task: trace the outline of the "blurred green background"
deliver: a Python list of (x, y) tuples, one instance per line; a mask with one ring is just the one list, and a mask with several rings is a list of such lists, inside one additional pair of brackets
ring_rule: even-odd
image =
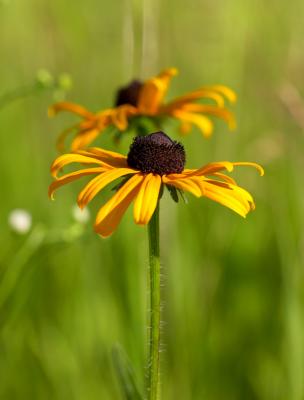
[[(78, 191), (85, 181), (69, 185), (59, 191), (55, 203), (48, 200), (49, 166), (56, 155), (55, 143), (58, 133), (76, 120), (72, 115), (62, 115), (53, 120), (47, 120), (47, 106), (65, 94), (67, 99), (86, 105), (91, 111), (111, 106), (116, 89), (134, 77), (146, 78), (171, 65), (180, 69), (180, 75), (173, 80), (167, 99), (206, 84), (223, 83), (235, 89), (239, 96), (236, 108), (238, 131), (231, 134), (223, 123), (217, 122), (214, 136), (206, 141), (197, 130), (183, 139), (190, 167), (198, 167), (212, 160), (257, 161), (267, 169), (264, 179), (250, 169), (235, 172), (238, 182), (253, 193), (258, 208), (246, 220), (207, 199), (189, 198), (189, 204), (174, 204), (167, 195), (161, 202), (162, 255), (164, 290), (162, 376), (163, 398), (167, 400), (304, 400), (304, 359), (303, 316), (304, 310), (303, 255), (304, 187), (303, 183), (304, 105), (304, 4), (302, 0), (241, 1), (175, 0), (111, 1), (88, 0), (84, 2), (35, 0), (0, 0), (0, 100), (1, 192), (0, 217), (0, 400), (122, 399), (111, 359), (112, 344), (121, 343), (133, 363), (140, 386), (143, 382), (146, 326), (146, 272), (148, 259), (146, 229), (134, 225), (130, 209), (111, 239), (101, 240), (92, 230), (94, 214), (111, 191), (102, 193), (90, 208), (92, 218), (85, 226), (73, 221), (72, 210)], [(24, 208), (33, 215), (32, 230), (24, 236), (13, 233), (7, 221), (9, 213), (16, 208)], [(56, 84), (37, 79), (37, 73), (42, 67), (69, 85), (67, 74), (72, 77), (73, 87), (66, 93)], [(115, 150), (111, 135), (103, 134), (96, 143)], [(132, 137), (125, 135), (118, 151), (126, 151)], [(174, 128), (168, 127), (169, 136), (180, 138)], [(34, 93), (29, 95), (31, 85), (35, 86)]]

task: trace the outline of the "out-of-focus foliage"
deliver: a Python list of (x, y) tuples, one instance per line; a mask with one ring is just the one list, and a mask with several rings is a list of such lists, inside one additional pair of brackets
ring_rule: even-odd
[[(95, 110), (112, 105), (116, 88), (134, 77), (146, 77), (168, 66), (180, 68), (180, 77), (174, 81), (169, 97), (205, 84), (222, 83), (233, 87), (239, 95), (237, 107), (238, 131), (231, 134), (223, 123), (218, 123), (214, 136), (206, 141), (197, 130), (183, 139), (189, 166), (197, 167), (206, 162), (218, 160), (249, 160), (264, 164), (266, 176), (261, 178), (251, 170), (242, 170), (237, 176), (240, 183), (254, 194), (258, 208), (244, 220), (220, 206), (205, 199), (189, 198), (189, 204), (175, 204), (167, 195), (161, 203), (163, 279), (165, 284), (162, 386), (165, 399), (201, 400), (300, 400), (304, 399), (303, 278), (303, 223), (304, 65), (304, 1), (206, 1), (202, 0), (146, 1), (145, 34), (142, 41), (142, 4), (139, 0), (131, 6), (127, 1), (104, 2), (89, 0), (83, 2), (35, 0), (0, 2), (1, 52), (0, 95), (34, 81), (38, 69), (45, 68), (55, 77), (64, 72), (73, 77), (73, 89), (68, 92), (67, 98)], [(72, 122), (72, 116), (61, 116), (53, 120), (47, 120), (46, 109), (53, 100), (54, 92), (46, 90), (15, 101), (0, 110), (0, 171), (1, 192), (0, 215), (0, 398), (5, 400), (120, 399), (121, 394), (111, 359), (112, 346), (118, 342), (126, 349), (142, 387), (144, 370), (147, 245), (145, 229), (133, 225), (131, 212), (127, 213), (118, 231), (109, 240), (101, 240), (92, 231), (92, 220), (85, 226), (73, 221), (72, 210), (80, 183), (61, 189), (55, 202), (48, 201), (49, 165), (56, 155), (55, 142), (57, 133)], [(7, 222), (9, 213), (16, 208), (26, 208), (32, 215), (32, 231), (22, 237), (12, 233)], [(99, 145), (115, 149), (111, 135), (104, 134), (98, 141)], [(106, 197), (103, 193), (93, 202), (91, 216)], [(132, 137), (125, 135), (118, 151), (126, 151)], [(175, 125), (168, 125), (167, 133), (178, 139)], [(134, 47), (130, 35), (133, 18), (135, 35)]]

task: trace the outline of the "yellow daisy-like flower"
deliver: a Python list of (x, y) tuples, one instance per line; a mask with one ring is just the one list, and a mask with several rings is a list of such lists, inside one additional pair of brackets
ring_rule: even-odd
[[(80, 208), (84, 207), (107, 185), (119, 178), (125, 177), (115, 194), (100, 209), (95, 220), (95, 231), (103, 237), (111, 235), (115, 230), (128, 207), (134, 200), (134, 220), (136, 224), (145, 225), (149, 222), (158, 203), (162, 187), (166, 186), (171, 191), (176, 189), (189, 192), (198, 197), (205, 196), (229, 208), (244, 217), (249, 211), (254, 209), (254, 202), (251, 195), (244, 189), (238, 186), (232, 178), (222, 173), (223, 169), (230, 172), (237, 166), (253, 166), (263, 175), (263, 169), (257, 163), (243, 162), (217, 162), (208, 164), (198, 169), (184, 169), (185, 159), (185, 152), (182, 144), (172, 141), (164, 132), (157, 132), (146, 136), (135, 138), (131, 146), (127, 157), (118, 153), (98, 148), (90, 148), (86, 150), (80, 150), (74, 153), (61, 155), (52, 163), (51, 172), (56, 179), (50, 186), (48, 196), (52, 197), (56, 189), (83, 176), (96, 175), (83, 189), (79, 194), (77, 202)], [(75, 171), (58, 177), (58, 172), (65, 166), (75, 162), (84, 165), (89, 164), (96, 166)]]
[[(171, 117), (177, 119), (181, 122), (181, 132), (185, 134), (189, 132), (193, 125), (197, 126), (206, 137), (211, 136), (213, 129), (213, 123), (208, 116), (216, 116), (226, 121), (232, 130), (235, 126), (235, 120), (233, 115), (225, 106), (225, 101), (236, 102), (236, 94), (226, 86), (218, 85), (203, 87), (179, 97), (168, 103), (163, 102), (172, 77), (177, 74), (177, 69), (171, 68), (162, 72), (157, 76), (142, 82), (135, 80), (118, 91), (116, 100), (115, 107), (93, 113), (80, 105), (68, 102), (62, 102), (55, 104), (49, 108), (49, 115), (52, 116), (62, 111), (72, 112), (82, 118), (81, 122), (62, 132), (57, 142), (60, 152), (63, 148), (66, 136), (72, 132), (77, 132), (71, 146), (73, 151), (86, 147), (102, 132), (109, 126), (114, 126), (120, 131), (125, 131), (128, 127), (129, 121), (137, 116), (156, 117)], [(207, 100), (208, 104), (198, 104), (197, 100)]]

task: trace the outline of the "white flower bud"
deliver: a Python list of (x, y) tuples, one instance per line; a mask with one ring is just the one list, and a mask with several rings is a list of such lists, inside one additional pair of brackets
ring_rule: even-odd
[(31, 229), (32, 223), (32, 218), (31, 214), (27, 211), (23, 209), (15, 209), (10, 212), (8, 219), (8, 222), (11, 229), (17, 233), (21, 234), (25, 234)]
[(90, 218), (90, 213), (88, 209), (87, 208), (81, 209), (77, 206), (75, 205), (72, 210), (72, 214), (75, 221), (79, 223), (84, 224), (88, 222)]

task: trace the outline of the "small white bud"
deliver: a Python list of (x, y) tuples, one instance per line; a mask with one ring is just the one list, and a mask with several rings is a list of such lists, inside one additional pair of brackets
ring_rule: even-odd
[(8, 220), (9, 225), (14, 232), (21, 234), (25, 234), (31, 229), (32, 223), (32, 218), (31, 214), (27, 211), (23, 209), (15, 209), (11, 211), (9, 215)]
[(87, 208), (81, 209), (77, 206), (75, 205), (72, 210), (72, 214), (75, 221), (79, 223), (84, 224), (88, 222), (90, 218), (90, 213), (88, 209)]

